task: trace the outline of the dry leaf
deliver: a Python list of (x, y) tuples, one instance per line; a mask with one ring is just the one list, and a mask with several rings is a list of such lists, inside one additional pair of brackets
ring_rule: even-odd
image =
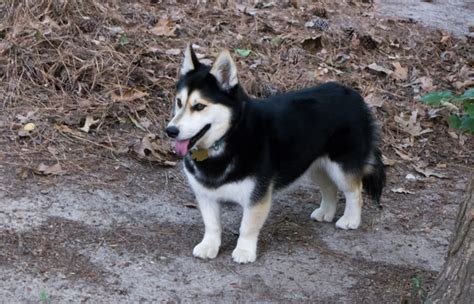
[(41, 163), (36, 169), (35, 171), (37, 174), (46, 175), (56, 175), (63, 174), (64, 172), (61, 167), (59, 163), (49, 166), (44, 164), (45, 163)]
[(415, 192), (411, 191), (405, 189), (400, 187), (401, 188), (394, 188), (390, 190), (394, 193), (409, 194), (415, 194)]
[(428, 129), (423, 130), (420, 124), (417, 120), (418, 110), (414, 110), (407, 121), (406, 119), (405, 121), (403, 113), (400, 113), (400, 116), (395, 116), (395, 120), (399, 125), (401, 129), (409, 134), (414, 137), (422, 135), (433, 131), (434, 130)]
[(152, 28), (148, 31), (153, 34), (160, 36), (172, 37), (176, 36), (176, 25), (173, 25), (173, 24), (172, 20), (166, 18), (165, 20), (164, 18), (159, 20), (157, 24)]
[(169, 49), (165, 51), (166, 56), (167, 55), (176, 56), (181, 54), (182, 53), (181, 49)]
[(395, 149), (395, 153), (402, 159), (407, 161), (411, 161), (414, 159), (411, 156), (406, 153), (405, 153), (398, 149)]
[(382, 106), (384, 102), (383, 98), (379, 94), (373, 93), (369, 93), (364, 99), (371, 109), (371, 107), (376, 107), (378, 108)]
[(151, 134), (147, 134), (139, 141), (133, 145), (133, 151), (142, 159), (146, 159), (152, 161), (159, 161), (162, 165), (171, 166), (175, 166), (177, 162), (169, 161), (165, 160), (163, 156), (167, 154), (163, 149), (162, 145), (157, 141), (155, 135)]
[(94, 120), (94, 118), (92, 116), (88, 115), (85, 120), (84, 125), (82, 128), (78, 128), (81, 130), (87, 133), (90, 131), (90, 127), (95, 124), (99, 122), (99, 120)]
[(388, 75), (390, 76), (393, 72), (392, 70), (388, 69), (376, 64), (377, 63), (372, 63), (366, 67), (369, 71), (375, 74), (383, 76)]
[(439, 178), (446, 178), (448, 177), (444, 175), (436, 172), (432, 169), (427, 168), (423, 168), (419, 166), (414, 165), (413, 167), (415, 170), (417, 172), (427, 177), (433, 176)]
[(51, 154), (56, 156), (57, 154), (58, 156), (59, 152), (57, 148), (52, 146), (48, 146), (47, 149)]
[(399, 62), (397, 62), (392, 63), (392, 64), (395, 69), (394, 73), (391, 75), (397, 79), (402, 80), (406, 80), (408, 76), (408, 70), (407, 68), (403, 68)]
[(142, 98), (149, 95), (148, 94), (148, 93), (135, 89), (128, 89), (118, 94), (114, 92), (111, 95), (111, 97), (112, 101), (117, 102), (127, 102)]
[(57, 124), (53, 127), (60, 132), (69, 134), (76, 137), (84, 138), (84, 136), (82, 132), (75, 130), (77, 129), (72, 129), (69, 127), (65, 125), (61, 125)]
[(393, 160), (388, 158), (384, 155), (382, 155), (382, 161), (384, 165), (389, 166), (393, 166), (396, 162), (396, 160)]
[(24, 125), (23, 130), (28, 132), (34, 130), (35, 128), (35, 124), (33, 123), (28, 123)]
[(424, 76), (425, 77), (420, 77), (418, 80), (421, 85), (421, 88), (425, 91), (432, 91), (434, 88), (433, 83), (431, 78)]
[(318, 36), (307, 38), (302, 41), (302, 48), (307, 51), (312, 53), (316, 53), (322, 50), (323, 46), (322, 41), (322, 37), (323, 36), (319, 35)]

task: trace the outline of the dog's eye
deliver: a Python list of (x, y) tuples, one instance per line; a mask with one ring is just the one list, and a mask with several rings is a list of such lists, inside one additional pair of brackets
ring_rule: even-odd
[(192, 106), (192, 108), (193, 110), (198, 111), (202, 111), (206, 106), (206, 105), (199, 103), (198, 103)]
[(177, 105), (180, 109), (182, 106), (182, 102), (180, 98), (178, 98), (176, 99)]

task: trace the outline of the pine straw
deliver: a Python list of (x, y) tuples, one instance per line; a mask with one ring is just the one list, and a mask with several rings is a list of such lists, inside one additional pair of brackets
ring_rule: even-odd
[[(414, 24), (361, 17), (362, 13), (372, 11), (369, 6), (356, 2), (348, 10), (348, 5), (324, 1), (313, 4), (302, 0), (299, 8), (284, 3), (271, 8), (254, 8), (236, 1), (210, 1), (205, 5), (190, 5), (188, 1), (166, 1), (158, 5), (151, 1), (135, 1), (127, 2), (88, 0), (8, 0), (0, 9), (0, 15), (5, 15), (0, 24), (0, 105), (6, 123), (1, 124), (6, 155), (20, 158), (19, 164), (35, 167), (41, 161), (57, 161), (78, 166), (83, 161), (92, 157), (114, 157), (119, 154), (127, 154), (169, 165), (174, 155), (162, 131), (169, 117), (176, 79), (182, 55), (178, 53), (190, 41), (198, 45), (197, 53), (205, 60), (213, 59), (221, 48), (245, 48), (253, 51), (248, 58), (237, 58), (242, 85), (254, 96), (262, 96), (332, 80), (336, 80), (356, 88), (365, 96), (371, 93), (385, 100), (384, 107), (375, 110), (384, 128), (386, 147), (398, 143), (406, 137), (392, 120), (394, 116), (420, 107), (412, 99), (423, 91), (416, 81), (421, 75), (432, 78), (435, 88), (462, 91), (452, 84), (463, 81), (464, 74), (473, 67), (472, 48), (468, 42), (451, 37), (442, 43), (443, 32), (429, 32)], [(409, 77), (402, 81), (390, 77), (371, 74), (364, 67), (374, 62), (391, 70), (394, 60), (409, 69)], [(324, 32), (304, 27), (305, 23), (326, 9), (330, 29)], [(153, 34), (153, 28), (164, 20), (170, 29), (169, 36)], [(87, 115), (98, 121), (88, 134), (79, 130), (85, 123)], [(305, 39), (321, 36), (323, 49), (302, 43)], [(21, 136), (23, 125), (32, 121), (36, 126), (32, 133)], [(148, 134), (154, 134), (153, 146), (144, 148), (141, 141)], [(364, 40), (364, 36), (374, 37), (377, 42), (375, 48)], [(421, 153), (425, 146), (413, 147), (415, 155)], [(348, 35), (348, 26), (354, 27), (356, 37)], [(446, 126), (441, 122), (438, 132), (446, 133)], [(447, 53), (451, 58), (444, 62), (439, 58)], [(436, 139), (436, 132), (427, 136)]]

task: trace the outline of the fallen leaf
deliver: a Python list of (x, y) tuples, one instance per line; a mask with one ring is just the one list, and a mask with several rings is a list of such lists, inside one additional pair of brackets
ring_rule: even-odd
[(197, 204), (195, 203), (184, 203), (184, 206), (189, 208), (196, 209), (198, 208)]
[(382, 107), (382, 106), (384, 102), (383, 98), (379, 94), (373, 93), (369, 93), (364, 99), (369, 106), (370, 108), (374, 107), (378, 108)]
[(176, 56), (181, 54), (182, 53), (181, 49), (169, 49), (165, 51), (166, 56), (167, 55)]
[(423, 168), (419, 166), (414, 165), (413, 167), (415, 170), (417, 172), (427, 177), (433, 176), (439, 178), (447, 178), (447, 176), (436, 172), (432, 169), (427, 168)]
[(149, 30), (149, 32), (158, 36), (172, 37), (176, 36), (176, 25), (173, 25), (173, 24), (172, 20), (165, 18), (161, 18), (158, 22), (154, 27)]
[(384, 165), (389, 166), (393, 166), (396, 162), (396, 160), (393, 160), (388, 158), (384, 155), (382, 155), (382, 161)]
[(145, 127), (139, 122), (135, 119), (129, 114), (129, 117), (131, 121), (132, 121), (135, 126), (141, 130), (146, 132), (147, 131), (146, 128), (147, 127)]
[(15, 170), (17, 175), (21, 180), (25, 180), (28, 176), (31, 171), (29, 168), (25, 167), (21, 167)]
[(409, 134), (414, 137), (422, 135), (433, 131), (433, 130), (428, 128), (423, 130), (420, 124), (421, 123), (417, 121), (418, 110), (414, 110), (407, 121), (406, 119), (405, 121), (403, 113), (400, 113), (400, 116), (395, 116), (395, 120), (399, 125), (401, 129)]
[(397, 62), (392, 63), (392, 64), (395, 69), (395, 70), (392, 75), (397, 79), (402, 81), (407, 79), (408, 75), (408, 70), (407, 68), (403, 68), (399, 62)]
[(420, 77), (418, 80), (421, 85), (421, 88), (425, 91), (432, 91), (434, 88), (433, 83), (431, 78), (424, 76), (425, 77)]
[(163, 150), (163, 146), (156, 140), (156, 136), (152, 134), (147, 134), (140, 140), (136, 142), (133, 146), (133, 151), (137, 154), (139, 158), (144, 159), (151, 161), (157, 161), (163, 165), (170, 166), (175, 166), (176, 162), (167, 160), (162, 156), (167, 154), (167, 152)]
[(402, 159), (407, 161), (411, 161), (414, 159), (411, 156), (406, 153), (401, 151), (401, 150), (395, 148), (395, 153)]
[(127, 102), (142, 98), (149, 95), (148, 94), (148, 93), (135, 89), (128, 89), (124, 91), (118, 93), (112, 92), (111, 97), (112, 101), (117, 102)]
[(48, 146), (47, 149), (51, 154), (56, 156), (57, 154), (58, 156), (59, 152), (57, 148), (52, 146)]
[(35, 128), (35, 124), (33, 123), (28, 123), (24, 125), (23, 130), (28, 132), (34, 130)]
[(375, 63), (373, 63), (367, 66), (368, 71), (378, 75), (383, 76), (387, 75), (390, 76), (393, 72), (392, 70), (385, 68)]
[(394, 193), (407, 194), (415, 194), (415, 192), (404, 189), (406, 188), (401, 188), (401, 187), (399, 188), (394, 188), (390, 190)]
[(53, 127), (60, 132), (69, 134), (76, 137), (83, 138), (85, 138), (84, 137), (83, 133), (75, 129), (71, 129), (71, 128), (65, 125), (64, 125), (57, 124)]
[(90, 131), (90, 127), (95, 124), (99, 122), (101, 120), (94, 120), (94, 118), (90, 115), (88, 115), (87, 114), (86, 119), (82, 128), (78, 128), (84, 132), (88, 133)]
[(56, 175), (63, 174), (64, 172), (61, 167), (59, 163), (57, 163), (53, 165), (50, 166), (43, 163), (42, 163), (36, 168), (35, 173), (43, 175)]
[(302, 43), (302, 48), (309, 52), (316, 53), (320, 51), (323, 47), (322, 41), (322, 37), (320, 36), (314, 36), (316, 37), (311, 37), (303, 40)]
[(237, 49), (239, 48), (235, 49), (235, 53), (242, 57), (248, 57), (250, 55), (251, 51), (252, 50), (246, 49)]

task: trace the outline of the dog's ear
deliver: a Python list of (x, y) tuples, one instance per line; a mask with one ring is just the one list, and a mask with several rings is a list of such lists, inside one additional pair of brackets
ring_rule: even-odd
[(185, 75), (189, 72), (193, 70), (197, 69), (200, 64), (200, 63), (197, 57), (192, 48), (192, 44), (190, 43), (189, 43), (186, 48), (184, 54), (185, 55), (181, 69), (181, 75)]
[(238, 84), (237, 69), (236, 65), (231, 56), (228, 50), (223, 50), (219, 55), (212, 67), (210, 73), (216, 78), (222, 89), (229, 90)]

